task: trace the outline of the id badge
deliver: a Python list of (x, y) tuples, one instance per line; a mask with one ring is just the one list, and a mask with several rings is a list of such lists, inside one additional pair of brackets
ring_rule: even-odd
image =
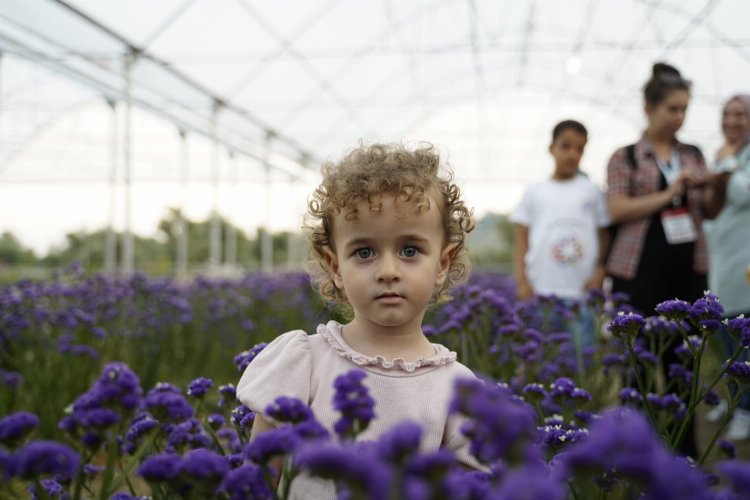
[(697, 239), (697, 232), (693, 221), (687, 209), (683, 207), (666, 210), (661, 213), (661, 217), (662, 225), (664, 229), (666, 238), (670, 245), (692, 242)]

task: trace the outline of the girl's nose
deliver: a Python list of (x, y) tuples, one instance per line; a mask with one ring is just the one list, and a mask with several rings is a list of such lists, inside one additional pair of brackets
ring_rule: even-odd
[(380, 281), (386, 282), (397, 281), (400, 279), (400, 272), (398, 260), (396, 257), (386, 255), (381, 258), (376, 277)]

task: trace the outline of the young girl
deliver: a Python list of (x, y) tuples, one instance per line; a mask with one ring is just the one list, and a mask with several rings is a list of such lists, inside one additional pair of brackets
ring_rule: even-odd
[[(335, 321), (319, 326), (313, 336), (299, 330), (281, 334), (250, 363), (237, 386), (237, 397), (257, 414), (252, 431), (252, 438), (272, 427), (274, 422), (262, 412), (279, 396), (293, 396), (309, 404), (317, 419), (330, 430), (339, 416), (332, 407), (334, 378), (356, 367), (368, 372), (364, 382), (375, 402), (376, 417), (357, 440), (372, 440), (406, 418), (422, 423), (425, 429), (422, 442), (423, 450), (435, 450), (443, 445), (455, 451), (460, 461), (470, 466), (477, 466), (468, 452), (468, 441), (459, 431), (460, 422), (448, 413), (454, 379), (474, 374), (455, 359), (457, 354), (427, 340), (420, 326), (429, 305), (447, 300), (449, 290), (468, 276), (469, 266), (464, 239), (475, 223), (451, 177), (441, 177), (439, 155), (431, 146), (410, 151), (399, 145), (374, 145), (355, 149), (337, 164), (328, 163), (322, 168), (323, 180), (308, 203), (307, 228), (316, 265), (311, 278), (324, 299), (351, 310), (353, 320), (343, 325)], [(332, 483), (300, 477), (292, 485), (292, 497), (334, 498)]]

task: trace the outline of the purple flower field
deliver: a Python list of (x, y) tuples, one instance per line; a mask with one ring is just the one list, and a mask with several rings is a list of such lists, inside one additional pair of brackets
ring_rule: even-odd
[[(340, 499), (561, 499), (566, 498), (741, 499), (750, 491), (750, 463), (737, 456), (732, 444), (718, 439), (729, 414), (699, 456), (689, 460), (675, 452), (691, 417), (703, 406), (716, 405), (730, 383), (750, 391), (750, 366), (736, 359), (750, 344), (750, 318), (722, 321), (722, 306), (710, 293), (692, 304), (677, 300), (664, 302), (650, 318), (631, 313), (623, 297), (606, 297), (592, 292), (583, 304), (562, 303), (549, 296), (518, 304), (513, 298), (513, 282), (504, 275), (479, 273), (455, 293), (455, 299), (426, 317), (425, 334), (459, 353), (459, 359), (483, 376), (481, 380), (460, 380), (455, 383), (451, 411), (466, 420), (462, 428), (481, 471), (466, 470), (448, 449), (418, 452), (423, 430), (419, 422), (404, 421), (371, 443), (357, 437), (379, 413), (365, 386), (366, 372), (353, 371), (337, 379), (332, 407), (341, 415), (333, 429), (325, 429), (303, 402), (281, 396), (266, 412), (282, 425), (248, 442), (254, 414), (235, 399), (234, 384), (246, 366), (278, 333), (301, 328), (309, 331), (332, 316), (317, 298), (304, 274), (273, 276), (250, 275), (238, 280), (198, 279), (188, 285), (137, 274), (124, 280), (68, 272), (48, 282), (23, 281), (0, 289), (0, 491), (2, 498), (215, 498), (242, 499), (287, 498), (290, 478), (303, 473), (334, 481)], [(741, 348), (730, 360), (719, 360), (709, 345), (720, 327), (739, 339)], [(594, 343), (587, 346), (573, 324), (584, 310), (593, 311)], [(673, 337), (683, 339), (676, 349), (682, 361), (666, 367), (668, 378), (658, 376), (662, 354)], [(277, 492), (272, 464), (282, 460), (284, 477)], [(740, 396), (728, 401), (732, 411)]]

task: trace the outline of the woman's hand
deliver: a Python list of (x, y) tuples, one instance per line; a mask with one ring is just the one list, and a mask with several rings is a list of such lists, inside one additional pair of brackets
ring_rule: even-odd
[(730, 156), (733, 156), (737, 154), (737, 150), (738, 148), (736, 144), (729, 143), (725, 142), (718, 150), (716, 156), (717, 161), (721, 161)]

